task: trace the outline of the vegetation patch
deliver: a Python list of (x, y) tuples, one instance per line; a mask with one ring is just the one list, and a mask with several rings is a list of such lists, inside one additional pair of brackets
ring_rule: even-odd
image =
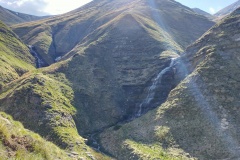
[(67, 155), (65, 151), (62, 150), (55, 145), (45, 140), (37, 134), (30, 131), (24, 128), (20, 122), (17, 122), (13, 120), (10, 116), (2, 112), (0, 114), (0, 150), (1, 158), (4, 159), (19, 159), (40, 160), (44, 159), (48, 160), (52, 160), (57, 158), (60, 159), (70, 159)]

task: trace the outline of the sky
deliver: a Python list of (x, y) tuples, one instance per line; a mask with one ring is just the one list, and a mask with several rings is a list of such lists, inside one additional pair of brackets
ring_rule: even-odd
[(14, 11), (28, 14), (40, 16), (49, 15), (55, 15), (65, 13), (67, 12), (75, 9), (78, 8), (83, 5), (90, 2), (92, 0), (0, 0), (0, 4), (1, 6)]
[[(0, 0), (0, 5), (11, 10), (18, 12), (41, 16), (48, 15), (55, 15), (65, 13), (72, 10), (76, 9), (85, 4), (90, 2), (92, 0)], [(220, 10), (221, 9), (237, 1), (238, 0), (175, 0), (191, 8), (199, 8), (209, 13), (213, 14)]]
[(198, 8), (203, 10), (209, 13), (213, 14), (229, 5), (237, 1), (238, 0), (175, 0), (191, 8)]

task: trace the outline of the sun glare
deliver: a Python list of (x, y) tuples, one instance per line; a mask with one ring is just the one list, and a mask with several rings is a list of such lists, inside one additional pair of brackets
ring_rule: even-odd
[(65, 13), (80, 7), (81, 6), (85, 4), (90, 2), (92, 0), (80, 0), (82, 1), (74, 0), (70, 1), (66, 0), (62, 0), (60, 1), (56, 0), (52, 0), (47, 2), (48, 4), (45, 9), (44, 11), (48, 13), (55, 14), (53, 15)]

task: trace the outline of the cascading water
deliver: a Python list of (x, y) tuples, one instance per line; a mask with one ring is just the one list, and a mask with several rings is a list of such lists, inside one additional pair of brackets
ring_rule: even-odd
[(28, 46), (30, 50), (30, 53), (35, 57), (36, 61), (36, 67), (39, 68), (43, 67), (43, 65), (44, 63), (38, 55), (39, 54), (35, 51), (34, 51), (33, 47), (34, 49), (34, 47), (30, 45)]
[(161, 84), (162, 76), (172, 68), (175, 63), (176, 58), (172, 58), (171, 61), (170, 65), (161, 71), (154, 80), (151, 86), (149, 87), (146, 98), (145, 98), (139, 106), (139, 109), (137, 113), (137, 117), (141, 116), (142, 114), (143, 106), (149, 105), (150, 103), (153, 99), (155, 95), (155, 90), (157, 86), (157, 85)]
[(95, 137), (97, 133), (95, 133), (91, 135), (89, 139), (93, 142), (92, 143), (91, 145), (95, 150), (100, 151), (100, 145), (96, 139)]

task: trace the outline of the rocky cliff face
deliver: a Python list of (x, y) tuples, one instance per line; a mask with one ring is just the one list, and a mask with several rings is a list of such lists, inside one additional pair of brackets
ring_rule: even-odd
[(239, 49), (240, 45), (239, 36), (239, 8), (237, 10), (215, 26), (189, 47), (187, 48), (186, 52), (177, 63), (183, 69), (176, 72), (185, 76), (186, 72), (189, 74), (176, 88), (172, 90), (166, 102), (154, 110), (149, 112), (145, 115), (127, 124), (109, 129), (100, 135), (101, 143), (107, 151), (120, 159), (128, 157), (131, 159), (153, 159), (157, 157), (168, 158), (174, 157), (178, 159), (239, 159), (239, 144), (240, 140), (238, 135), (239, 129), (239, 104), (238, 99), (240, 98), (238, 93), (239, 87), (238, 74), (239, 76)]

